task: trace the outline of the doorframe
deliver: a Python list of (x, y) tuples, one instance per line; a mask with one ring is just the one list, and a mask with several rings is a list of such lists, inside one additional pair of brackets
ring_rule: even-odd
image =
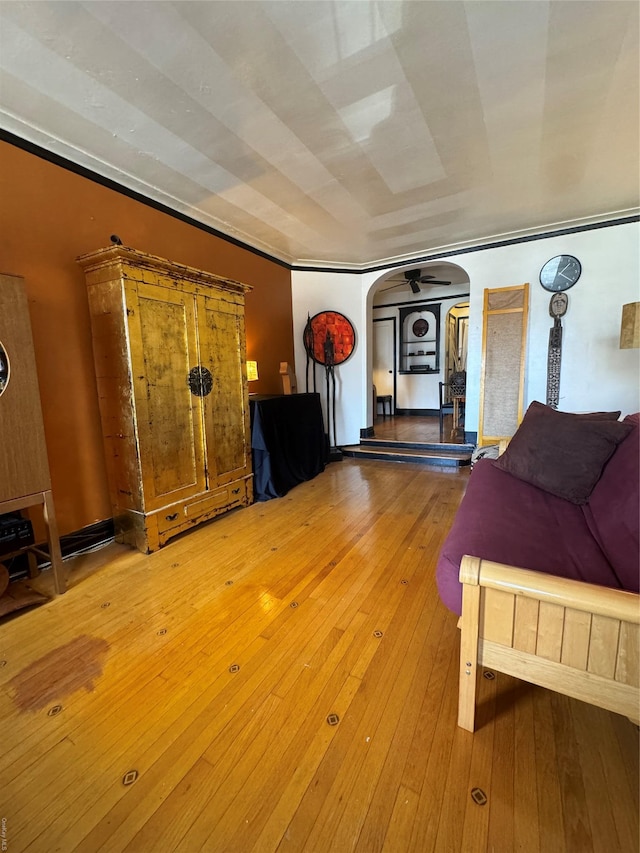
[[(462, 299), (453, 305), (447, 310), (444, 321), (444, 354), (443, 381), (447, 383), (448, 379), (447, 373), (450, 363), (450, 347), (449, 324), (452, 319), (455, 324), (455, 339), (457, 344), (459, 342), (460, 328), (460, 320), (466, 319), (469, 324), (469, 314), (470, 302), (469, 297)], [(466, 302), (467, 313), (460, 316), (451, 314), (456, 309), (464, 307)], [(465, 372), (468, 359), (468, 327), (467, 329), (467, 348), (465, 362)]]
[[(398, 355), (397, 350), (397, 319), (394, 315), (389, 317), (382, 317), (372, 318), (372, 322), (374, 323), (390, 320), (392, 321), (393, 337), (393, 406), (392, 415), (395, 417), (397, 405), (397, 359)], [(377, 402), (374, 407), (373, 416), (373, 420), (374, 424), (377, 416)], [(371, 385), (373, 385), (373, 372), (372, 370)]]

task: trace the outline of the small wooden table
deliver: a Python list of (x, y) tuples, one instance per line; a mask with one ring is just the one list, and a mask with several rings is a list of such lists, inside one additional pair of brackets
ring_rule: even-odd
[[(53, 575), (55, 593), (60, 594), (66, 592), (66, 586), (57, 523), (54, 506), (50, 489), (34, 494), (0, 502), (0, 514), (8, 514), (35, 506), (41, 505), (47, 532), (47, 540), (49, 548), (49, 553), (41, 550), (34, 545), (25, 545), (18, 548), (12, 554), (27, 552), (29, 564), (29, 576), (33, 579), (38, 573), (36, 555), (50, 559)], [(10, 555), (3, 555), (5, 558)]]

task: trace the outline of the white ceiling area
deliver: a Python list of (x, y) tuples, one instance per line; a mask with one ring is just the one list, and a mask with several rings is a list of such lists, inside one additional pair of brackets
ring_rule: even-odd
[(404, 0), (173, 2), (4, 2), (0, 2), (0, 128), (294, 266), (361, 268), (517, 236), (635, 214), (639, 205), (639, 3), (614, 0), (470, 0)]

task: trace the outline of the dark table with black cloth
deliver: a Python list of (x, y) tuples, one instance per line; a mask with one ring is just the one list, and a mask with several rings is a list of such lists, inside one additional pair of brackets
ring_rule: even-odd
[(319, 393), (306, 393), (287, 395), (257, 395), (250, 397), (251, 432), (254, 478), (254, 497), (256, 501), (264, 501), (285, 495), (292, 488), (302, 482), (312, 479), (323, 471), (328, 458), (327, 440), (325, 434)]

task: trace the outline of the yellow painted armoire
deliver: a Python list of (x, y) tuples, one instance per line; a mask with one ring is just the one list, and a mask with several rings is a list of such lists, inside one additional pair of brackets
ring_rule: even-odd
[(244, 302), (249, 286), (121, 246), (113, 246), (78, 258), (85, 272), (90, 308), (95, 366), (111, 499), (118, 541), (126, 542), (147, 553), (156, 550), (174, 536), (235, 507), (252, 503), (250, 432), (245, 350)]

